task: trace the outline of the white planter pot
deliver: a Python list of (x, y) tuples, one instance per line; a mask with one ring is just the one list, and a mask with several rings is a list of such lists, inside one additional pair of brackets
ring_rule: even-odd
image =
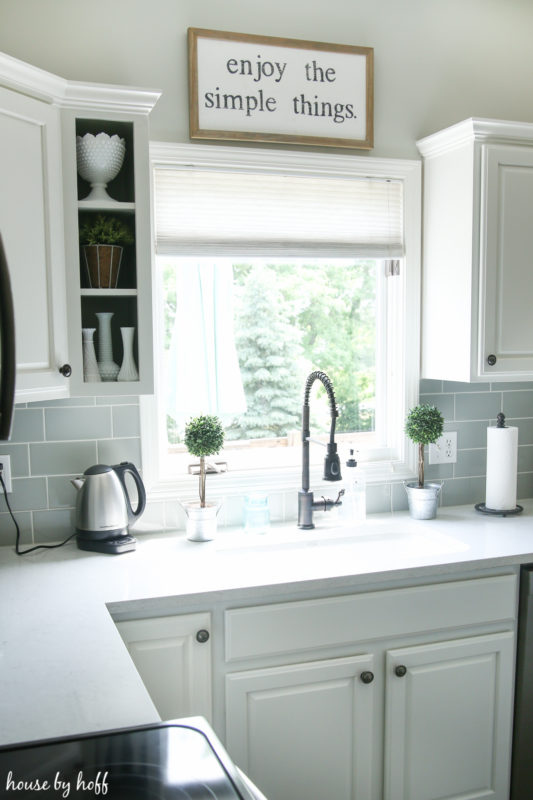
[(423, 488), (419, 487), (417, 482), (404, 484), (407, 494), (410, 514), (413, 519), (432, 519), (436, 517), (439, 494), (443, 484), (436, 483), (425, 482)]
[(215, 502), (208, 503), (202, 508), (199, 501), (188, 501), (190, 502), (181, 503), (187, 515), (187, 524), (186, 528), (187, 538), (192, 541), (202, 542), (211, 540), (215, 537), (217, 529), (217, 516), (221, 507), (221, 503)]

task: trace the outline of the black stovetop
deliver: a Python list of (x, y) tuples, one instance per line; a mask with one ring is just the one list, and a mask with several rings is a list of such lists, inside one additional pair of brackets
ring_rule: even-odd
[(211, 730), (202, 718), (193, 718), (190, 723), (184, 720), (73, 738), (65, 738), (0, 748), (0, 797), (39, 800), (51, 798), (123, 800), (168, 800), (251, 800), (251, 795), (241, 781), (234, 766)]

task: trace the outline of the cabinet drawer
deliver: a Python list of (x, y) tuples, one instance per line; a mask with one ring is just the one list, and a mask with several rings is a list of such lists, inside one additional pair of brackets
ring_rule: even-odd
[(324, 647), (332, 647), (387, 637), (484, 624), (514, 619), (516, 612), (516, 577), (512, 575), (492, 577), (372, 592), (340, 597), (275, 604), (264, 606), (227, 610), (225, 616), (225, 644), (227, 661), (297, 652)]

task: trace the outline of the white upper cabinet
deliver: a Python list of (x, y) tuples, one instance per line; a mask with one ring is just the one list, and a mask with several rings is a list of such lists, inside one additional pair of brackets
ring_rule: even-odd
[(42, 73), (0, 54), (0, 170), (1, 180), (0, 203), (0, 230), (4, 243), (13, 290), (15, 310), (17, 371), (16, 380), (16, 402), (66, 397), (69, 393), (68, 379), (59, 371), (68, 361), (66, 322), (66, 306), (60, 129), (59, 110), (44, 98)]
[(533, 250), (533, 124), (470, 119), (417, 142), (424, 159), (423, 279), (422, 302), (422, 377), (470, 382), (533, 380), (533, 282), (529, 273)]
[[(16, 402), (38, 401), (79, 395), (138, 394), (153, 392), (153, 367), (151, 291), (150, 187), (148, 145), (148, 116), (160, 94), (149, 90), (72, 82), (0, 53), (0, 230), (4, 243), (14, 294), (16, 334)], [(104, 288), (88, 284), (80, 252), (79, 225), (96, 218), (100, 212), (126, 222), (132, 234), (117, 283)], [(91, 187), (77, 175), (76, 136), (101, 132), (122, 137), (127, 145), (124, 164), (107, 200), (94, 203), (85, 199)], [(83, 362), (82, 328), (95, 329), (97, 351), (103, 337), (97, 315), (103, 313), (111, 320), (108, 341), (114, 361), (122, 368), (120, 378), (95, 382), (88, 378)]]

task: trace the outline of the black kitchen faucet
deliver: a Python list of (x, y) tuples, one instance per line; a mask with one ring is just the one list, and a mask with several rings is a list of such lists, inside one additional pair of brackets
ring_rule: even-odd
[(304, 529), (311, 529), (315, 527), (313, 521), (313, 509), (326, 511), (341, 504), (342, 490), (334, 500), (323, 497), (319, 500), (314, 500), (313, 492), (310, 491), (309, 460), (309, 449), (310, 439), (309, 420), (310, 414), (309, 397), (312, 385), (317, 379), (321, 381), (325, 388), (328, 396), (331, 414), (330, 438), (326, 446), (326, 455), (324, 461), (324, 472), (323, 479), (329, 481), (338, 481), (342, 479), (339, 458), (335, 441), (335, 426), (338, 413), (333, 386), (328, 376), (323, 371), (314, 371), (308, 376), (305, 386), (302, 420), (302, 488), (298, 494), (298, 527)]

